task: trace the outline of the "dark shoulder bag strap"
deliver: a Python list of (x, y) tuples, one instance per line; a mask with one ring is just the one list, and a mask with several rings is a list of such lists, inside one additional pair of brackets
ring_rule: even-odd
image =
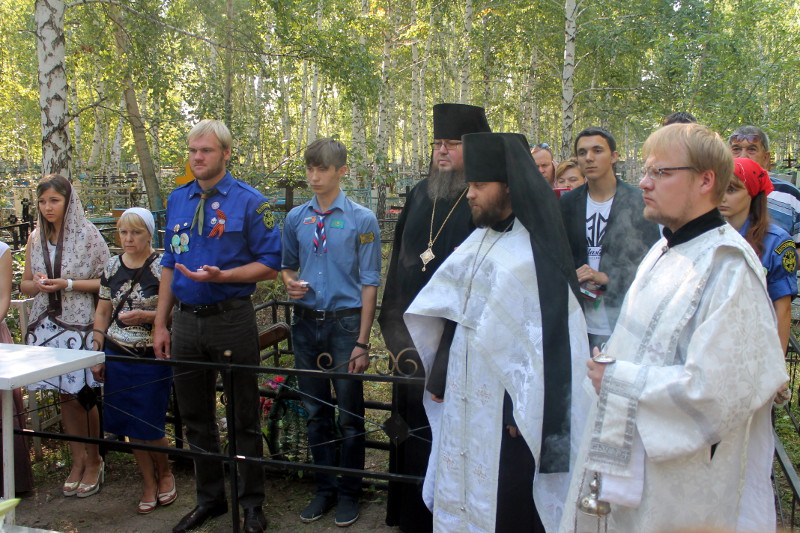
[(119, 313), (141, 277), (144, 271), (147, 270), (157, 257), (158, 256), (157, 252), (153, 252), (141, 267), (137, 270), (132, 279), (130, 287), (120, 300), (111, 317), (109, 324), (112, 324), (116, 319)]

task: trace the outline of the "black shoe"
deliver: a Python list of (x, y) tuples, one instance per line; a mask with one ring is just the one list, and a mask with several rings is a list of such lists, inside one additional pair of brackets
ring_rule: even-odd
[(348, 527), (359, 519), (358, 505), (358, 501), (350, 499), (340, 499), (338, 503), (335, 518), (335, 525), (341, 527)]
[(172, 529), (173, 533), (183, 533), (197, 529), (201, 526), (208, 520), (222, 515), (228, 512), (227, 501), (222, 503), (210, 506), (198, 505), (190, 512), (184, 516), (178, 524)]
[(244, 508), (244, 512), (243, 531), (246, 533), (262, 533), (266, 530), (268, 522), (261, 507)]
[(309, 523), (319, 519), (329, 510), (334, 506), (335, 501), (332, 495), (317, 493), (309, 504), (301, 511), (300, 516), (301, 521), (305, 523)]

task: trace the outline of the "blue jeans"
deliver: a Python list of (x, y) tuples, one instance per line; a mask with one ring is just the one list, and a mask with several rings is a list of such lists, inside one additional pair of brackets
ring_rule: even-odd
[[(299, 378), (299, 385), (304, 397), (303, 404), (309, 415), (307, 425), (308, 439), (315, 465), (336, 466), (337, 444), (339, 449), (338, 466), (363, 470), (365, 454), (363, 381), (305, 376)], [(327, 358), (319, 359), (324, 368), (338, 367), (337, 372), (347, 372), (347, 364), (357, 341), (360, 328), (360, 314), (337, 319), (321, 321), (294, 317), (292, 327), (292, 337), (295, 356), (295, 365), (297, 369), (319, 370), (317, 365), (319, 353), (331, 354), (332, 362)], [(332, 496), (338, 492), (339, 499), (358, 499), (361, 491), (361, 477), (343, 476), (338, 479), (334, 474), (319, 472), (315, 476), (318, 493)], [(322, 402), (331, 403), (331, 382), (335, 391), (340, 414), (336, 421), (333, 407)]]

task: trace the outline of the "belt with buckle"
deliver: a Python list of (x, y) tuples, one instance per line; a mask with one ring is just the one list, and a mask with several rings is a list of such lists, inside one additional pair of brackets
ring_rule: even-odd
[(250, 296), (244, 296), (242, 297), (236, 297), (211, 304), (206, 304), (192, 305), (184, 303), (178, 300), (176, 304), (177, 309), (183, 312), (192, 313), (199, 317), (212, 316), (241, 307), (241, 302), (250, 301)]
[(314, 310), (299, 306), (294, 306), (294, 314), (300, 318), (318, 320), (333, 320), (345, 317), (356, 315), (361, 313), (361, 308), (353, 308), (327, 311), (325, 310)]

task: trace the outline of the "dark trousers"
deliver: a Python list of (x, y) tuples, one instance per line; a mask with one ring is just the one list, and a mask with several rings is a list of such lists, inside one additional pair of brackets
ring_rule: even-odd
[[(532, 489), (535, 470), (535, 460), (523, 436), (511, 437), (505, 423), (502, 430), (500, 458), (498, 476), (498, 484), (496, 522), (495, 533), (545, 533), (533, 497)], [(504, 402), (504, 410), (511, 411), (512, 403), (510, 397), (506, 392)]]
[[(361, 380), (335, 379), (303, 376), (299, 380), (300, 389), (303, 394), (303, 404), (308, 413), (308, 439), (315, 465), (336, 466), (337, 446), (339, 453), (338, 466), (363, 470), (365, 453), (363, 384)], [(347, 364), (357, 341), (360, 328), (360, 314), (331, 320), (318, 320), (295, 317), (292, 326), (292, 334), (296, 369), (319, 370), (318, 362), (325, 368), (336, 367), (337, 372), (348, 372)], [(341, 476), (338, 481), (334, 474), (319, 472), (315, 474), (318, 493), (333, 495), (338, 492), (339, 499), (359, 499), (361, 490), (361, 476)], [(337, 421), (331, 402), (331, 382), (336, 395), (339, 412)], [(330, 354), (331, 359), (318, 357), (322, 353)]]
[[(258, 365), (260, 362), (255, 312), (250, 301), (242, 301), (241, 305), (219, 314), (201, 317), (174, 309), (171, 355), (175, 361), (225, 362), (224, 351), (231, 350), (230, 364)], [(218, 453), (220, 449), (216, 413), (216, 393), (215, 386), (218, 372), (212, 369), (198, 370), (177, 366), (175, 370), (174, 383), (181, 415), (186, 427), (186, 436), (192, 450)], [(250, 457), (262, 457), (262, 445), (259, 414), (257, 374), (233, 372), (231, 378), (232, 390), (225, 388), (225, 396), (234, 399), (236, 448), (235, 453)], [(197, 504), (207, 506), (226, 502), (223, 465), (220, 461), (195, 459)], [(260, 464), (241, 463), (238, 467), (239, 476), (238, 493), (240, 505), (245, 508), (261, 506), (264, 499), (264, 474)]]

